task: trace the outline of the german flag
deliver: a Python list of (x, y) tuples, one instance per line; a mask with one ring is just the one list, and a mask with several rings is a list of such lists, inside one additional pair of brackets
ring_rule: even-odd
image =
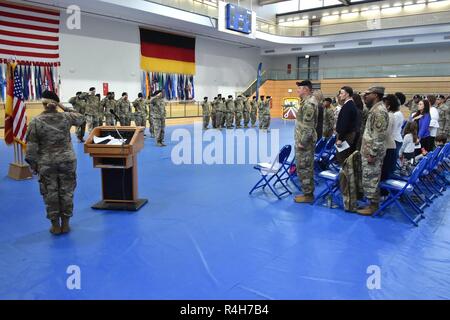
[(195, 75), (195, 38), (191, 38), (152, 30), (140, 29), (141, 49), (141, 69), (152, 72), (157, 72), (175, 74), (182, 74)]

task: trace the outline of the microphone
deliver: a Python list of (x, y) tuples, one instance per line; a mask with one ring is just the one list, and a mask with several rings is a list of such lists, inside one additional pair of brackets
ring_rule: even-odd
[(120, 118), (119, 117), (115, 112), (113, 109), (109, 109), (109, 112), (114, 115), (115, 118), (117, 122), (120, 122)]

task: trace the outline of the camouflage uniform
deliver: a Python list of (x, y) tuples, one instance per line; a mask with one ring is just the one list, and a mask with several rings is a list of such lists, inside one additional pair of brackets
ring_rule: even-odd
[(117, 102), (118, 115), (120, 120), (120, 125), (123, 126), (130, 126), (131, 124), (131, 115), (132, 113), (130, 101), (128, 99), (126, 100), (122, 98), (120, 98)]
[(211, 120), (213, 128), (217, 128), (216, 118), (217, 112), (217, 98), (215, 98), (211, 104)]
[(270, 125), (271, 116), (270, 113), (270, 107), (271, 99), (267, 99), (264, 101), (264, 105), (262, 111), (262, 116), (261, 114), (262, 119), (262, 123), (260, 123), (260, 128), (264, 129), (268, 129)]
[(252, 100), (250, 104), (251, 104), (250, 114), (251, 122), (252, 127), (254, 127), (256, 123), (257, 117), (258, 106), (258, 102), (256, 100)]
[(341, 193), (343, 198), (344, 208), (347, 211), (355, 212), (357, 208), (357, 201), (363, 199), (362, 177), (361, 156), (359, 151), (355, 151), (343, 162), (342, 169), (339, 173), (339, 181)]
[(444, 135), (448, 138), (450, 134), (450, 107), (446, 104), (444, 103), (438, 106), (439, 120), (438, 119), (439, 126), (438, 130), (437, 135)]
[(87, 98), (86, 99), (86, 120), (89, 132), (91, 132), (93, 128), (99, 126), (100, 122), (101, 111), (100, 108), (100, 103), (98, 99), (95, 95), (86, 93), (82, 96)]
[(259, 101), (258, 104), (258, 116), (259, 128), (262, 129), (263, 127), (263, 118), (265, 103), (265, 101)]
[(47, 218), (51, 220), (55, 220), (62, 216), (71, 217), (73, 212), (73, 196), (76, 185), (76, 157), (72, 147), (70, 132), (71, 126), (80, 126), (84, 121), (84, 116), (76, 112), (59, 112), (55, 111), (45, 111), (38, 116), (32, 119), (28, 127), (27, 134), (27, 145), (26, 160), (34, 170), (35, 168), (39, 174), (40, 192), (44, 199), (46, 206)]
[(113, 114), (111, 114), (110, 109), (114, 110), (114, 111), (117, 115), (118, 110), (117, 109), (116, 101), (107, 97), (105, 97), (101, 102), (101, 108), (103, 111), (105, 115), (105, 122), (107, 126), (114, 126), (115, 124), (115, 119)]
[(165, 104), (163, 98), (154, 98), (151, 102), (151, 107), (153, 111), (152, 116), (153, 116), (154, 124), (154, 130), (156, 141), (159, 144), (164, 142), (165, 128), (165, 123), (166, 113)]
[(83, 115), (84, 119), (83, 123), (79, 126), (77, 127), (76, 132), (77, 137), (80, 141), (84, 139), (85, 132), (86, 126), (86, 120), (84, 116), (86, 111), (86, 102), (84, 98), (80, 98), (81, 95), (70, 98), (68, 102), (74, 107), (75, 111)]
[(237, 98), (235, 101), (235, 122), (236, 128), (241, 128), (242, 116), (243, 118), (244, 101), (243, 97), (237, 97)]
[(223, 123), (225, 118), (225, 112), (224, 114), (225, 109), (225, 105), (223, 101), (220, 99), (219, 98), (217, 103), (216, 120), (216, 128), (218, 128), (219, 129), (224, 127)]
[(247, 97), (245, 100), (244, 104), (243, 111), (244, 127), (247, 128), (250, 121), (250, 117), (251, 105), (250, 99)]
[[(315, 144), (317, 140), (317, 134), (316, 129), (318, 118), (318, 104), (315, 98), (311, 95), (304, 98), (300, 104), (297, 114), (295, 132), (295, 150), (297, 173), (302, 185), (302, 189), (305, 195), (313, 195), (314, 191), (314, 156)], [(304, 147), (300, 149), (299, 144)]]
[(233, 117), (235, 109), (235, 103), (233, 99), (232, 98), (228, 98), (230, 99), (227, 99), (225, 104), (226, 106), (226, 127), (228, 128), (232, 128), (233, 124)]
[(202, 105), (203, 123), (203, 128), (206, 129), (208, 128), (210, 120), (210, 115), (211, 113), (210, 108), (211, 110), (210, 102), (206, 101), (203, 101), (201, 105)]
[[(386, 137), (389, 121), (389, 116), (386, 108), (383, 102), (381, 101), (373, 106), (369, 111), (365, 129), (362, 140), (361, 150), (362, 164), (362, 184), (366, 197), (374, 204), (379, 204), (379, 191), (378, 187), (381, 175), (381, 170), (386, 151)], [(374, 162), (369, 164), (368, 159), (369, 155), (374, 158)]]
[(333, 108), (332, 110), (331, 106), (327, 108), (324, 108), (323, 121), (323, 127), (322, 136), (326, 138), (328, 138), (332, 136), (334, 131), (335, 121)]
[(411, 114), (412, 114), (416, 113), (418, 110), (418, 103), (416, 104), (413, 100), (411, 104), (411, 110), (410, 108)]
[(154, 133), (154, 127), (153, 110), (150, 98), (145, 100), (146, 108), (148, 111), (148, 116), (149, 128), (150, 136), (154, 138), (155, 134)]
[(226, 126), (227, 118), (226, 101), (223, 97), (221, 104), (218, 106), (222, 108), (222, 115), (221, 128), (225, 128)]
[(133, 103), (133, 107), (135, 108), (134, 118), (136, 127), (137, 126), (141, 126), (145, 128), (146, 127), (147, 117), (147, 113), (148, 115), (145, 99), (141, 98), (137, 98)]

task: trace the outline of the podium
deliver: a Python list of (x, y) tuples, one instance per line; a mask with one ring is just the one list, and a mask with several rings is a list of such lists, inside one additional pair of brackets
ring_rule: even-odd
[(93, 209), (135, 211), (139, 210), (148, 200), (138, 198), (137, 159), (137, 154), (144, 146), (144, 127), (116, 127), (120, 134), (127, 141), (122, 145), (110, 145), (106, 144), (107, 141), (98, 144), (94, 143), (94, 136), (99, 137), (104, 137), (111, 136), (118, 139), (120, 137), (114, 126), (101, 126), (93, 129), (84, 145), (84, 152), (89, 154), (93, 159), (94, 168), (101, 168), (102, 192), (102, 200), (92, 206)]

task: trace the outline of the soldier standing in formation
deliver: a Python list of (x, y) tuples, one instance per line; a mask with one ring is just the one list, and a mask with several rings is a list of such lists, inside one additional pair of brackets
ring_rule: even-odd
[(151, 97), (149, 97), (145, 100), (146, 110), (148, 110), (148, 117), (149, 127), (150, 137), (154, 138), (155, 137), (154, 130), (154, 123), (151, 102)]
[(264, 101), (265, 96), (260, 96), (260, 100), (258, 104), (258, 114), (259, 128), (262, 129), (263, 129), (262, 124), (263, 126), (263, 122), (264, 106), (265, 102)]
[(251, 122), (251, 126), (254, 127), (255, 127), (257, 118), (258, 105), (258, 101), (256, 100), (256, 96), (252, 98), (251, 105), (250, 114)]
[(209, 102), (208, 101), (208, 97), (204, 97), (204, 101), (202, 103), (203, 124), (203, 129), (208, 129), (209, 124), (210, 120), (210, 116), (211, 110), (210, 112), (211, 107)]
[(131, 113), (132, 113), (130, 101), (128, 99), (128, 95), (125, 91), (123, 94), (122, 92), (122, 96), (117, 102), (118, 115), (120, 120), (120, 125), (123, 126), (130, 126), (131, 124)]
[[(51, 222), (51, 227), (50, 232), (55, 235), (70, 232), (69, 220), (73, 212), (73, 197), (76, 184), (76, 157), (72, 147), (70, 130), (72, 126), (80, 126), (84, 121), (83, 115), (75, 111), (65, 107), (59, 102), (59, 98), (54, 92), (44, 91), (42, 95), (45, 111), (31, 120), (26, 134), (27, 146), (27, 150), (25, 160), (28, 163), (35, 174), (39, 174), (40, 191), (46, 205), (47, 217)], [(58, 106), (65, 112), (60, 112), (56, 111)]]
[(103, 126), (105, 114), (102, 108), (101, 107), (101, 95), (99, 94), (94, 95), (97, 97), (99, 110), (98, 117), (98, 126)]
[(107, 126), (114, 126), (115, 124), (115, 120), (114, 116), (111, 112), (110, 110), (112, 110), (117, 114), (118, 111), (115, 99), (114, 100), (115, 96), (114, 92), (108, 92), (106, 97), (101, 101), (101, 108), (102, 110), (105, 115), (105, 122)]
[(218, 129), (222, 129), (223, 127), (223, 122), (225, 118), (225, 105), (222, 98), (220, 94), (219, 93), (216, 105), (217, 110), (216, 111), (216, 128)]
[(86, 120), (88, 128), (88, 131), (91, 132), (95, 127), (99, 126), (100, 116), (101, 112), (100, 107), (100, 102), (95, 94), (95, 88), (91, 87), (88, 93), (83, 94), (83, 98), (84, 96), (86, 100)]
[(235, 124), (236, 128), (241, 128), (241, 124), (243, 116), (244, 104), (244, 99), (242, 95), (239, 95), (236, 100), (235, 103)]
[(315, 144), (317, 140), (317, 134), (316, 129), (318, 117), (318, 105), (316, 99), (311, 95), (312, 91), (312, 83), (308, 80), (297, 82), (299, 96), (302, 98), (297, 114), (295, 130), (295, 152), (297, 172), (299, 178), (301, 182), (302, 189), (304, 194), (295, 197), (295, 202), (300, 203), (312, 203), (314, 199), (314, 156)]
[(322, 136), (325, 138), (329, 138), (333, 135), (334, 129), (335, 124), (334, 111), (332, 108), (332, 99), (330, 98), (325, 98), (323, 104), (323, 123)]
[(229, 129), (233, 128), (233, 122), (235, 107), (235, 103), (231, 95), (229, 95), (228, 98), (225, 103), (226, 109), (226, 128)]
[(250, 121), (250, 117), (251, 105), (249, 97), (251, 96), (247, 95), (246, 95), (244, 103), (243, 111), (244, 127), (244, 128), (248, 128), (248, 125)]
[(214, 99), (212, 103), (211, 104), (211, 120), (213, 128), (217, 128), (216, 120), (217, 112), (217, 97), (214, 97)]
[(134, 117), (135, 125), (144, 127), (144, 136), (146, 135), (145, 132), (146, 125), (148, 112), (147, 109), (145, 100), (142, 93), (139, 93), (137, 99), (133, 102), (133, 106), (135, 109)]
[(158, 146), (166, 146), (164, 143), (165, 128), (165, 124), (166, 112), (165, 105), (162, 94), (162, 91), (158, 90), (152, 96), (151, 102), (151, 106), (152, 114), (154, 122), (154, 130), (156, 141)]
[[(85, 98), (82, 94), (82, 92), (77, 92), (75, 97), (70, 98), (68, 102), (72, 105), (77, 112), (84, 116), (85, 116), (86, 108), (86, 103)], [(77, 127), (76, 132), (77, 137), (80, 143), (81, 142), (85, 142), (84, 138), (86, 126), (86, 120), (87, 119), (83, 118), (84, 119), (83, 123), (79, 126)]]
[(386, 152), (386, 137), (389, 121), (389, 117), (388, 112), (382, 100), (384, 95), (385, 87), (371, 87), (364, 93), (364, 100), (366, 105), (369, 110), (368, 117), (362, 140), (361, 150), (362, 170), (362, 184), (365, 195), (370, 202), (370, 205), (356, 211), (363, 215), (371, 215), (378, 210), (380, 198), (378, 186), (380, 181), (382, 165)]

